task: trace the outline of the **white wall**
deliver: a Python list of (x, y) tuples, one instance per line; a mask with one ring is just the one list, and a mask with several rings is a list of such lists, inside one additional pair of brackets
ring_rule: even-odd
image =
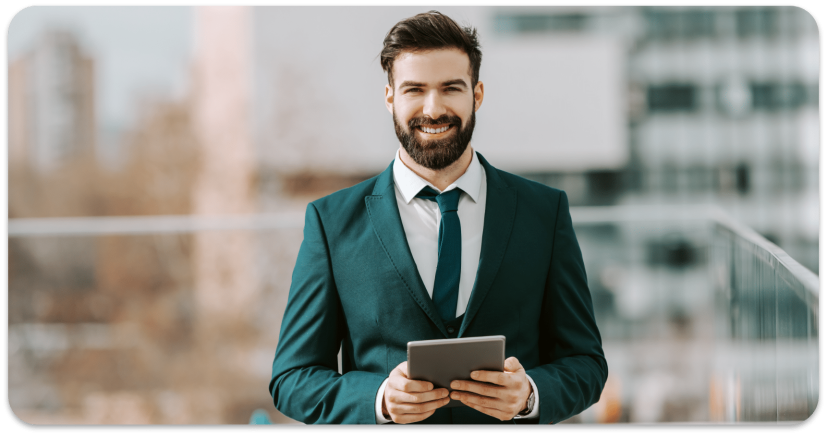
[(619, 168), (628, 161), (625, 62), (623, 48), (618, 40), (602, 36), (570, 36), (566, 37), (525, 38), (494, 41), (485, 48), (481, 79), (486, 85), (486, 99), (478, 114), (478, 126), (473, 143), (494, 165), (510, 171), (574, 171)]
[[(260, 163), (286, 172), (327, 171), (342, 173), (380, 172), (389, 164), (398, 145), (391, 118), (382, 101), (386, 79), (377, 59), (385, 35), (397, 21), (430, 9), (423, 7), (264, 7), (255, 9), (255, 46), (256, 72), (255, 130)], [(624, 59), (621, 45), (607, 38), (593, 37), (531, 39), (512, 37), (504, 39), (493, 32), (493, 8), (441, 7), (437, 9), (463, 24), (470, 23), (480, 31), (483, 56), (481, 79), (486, 85), (486, 99), (477, 116), (477, 127), (472, 144), (496, 166), (512, 171), (561, 170), (575, 171), (596, 168), (617, 168), (625, 163), (628, 153), (626, 125)]]

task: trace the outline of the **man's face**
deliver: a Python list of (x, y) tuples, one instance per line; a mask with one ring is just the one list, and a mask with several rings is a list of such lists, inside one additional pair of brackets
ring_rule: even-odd
[(404, 52), (398, 56), (393, 65), (394, 87), (386, 86), (386, 105), (393, 116), (396, 134), (403, 148), (418, 165), (434, 170), (440, 170), (455, 162), (464, 152), (471, 138), (475, 123), (475, 110), (482, 103), (483, 89), (482, 83), (478, 82), (474, 89), (471, 88), (470, 63), (467, 54), (457, 49), (441, 49), (423, 52)]

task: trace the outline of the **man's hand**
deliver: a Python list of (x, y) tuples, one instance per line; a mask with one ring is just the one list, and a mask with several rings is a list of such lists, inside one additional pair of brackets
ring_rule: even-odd
[[(516, 357), (510, 357), (504, 361), (504, 372), (490, 371), (472, 371), (471, 378), (476, 381), (456, 380), (451, 383), (451, 388), (466, 392), (451, 391), (451, 398), (459, 400), (463, 403), (483, 413), (494, 417), (503, 421), (511, 419), (525, 408), (528, 397), (531, 392), (531, 385), (522, 366)], [(493, 383), (493, 385), (479, 382)]]
[(444, 406), (450, 401), (447, 388), (433, 390), (433, 384), (425, 381), (409, 380), (407, 373), (407, 361), (400, 363), (390, 374), (385, 388), (382, 409), (383, 414), (394, 422), (402, 424), (421, 421), (431, 416), (437, 408)]

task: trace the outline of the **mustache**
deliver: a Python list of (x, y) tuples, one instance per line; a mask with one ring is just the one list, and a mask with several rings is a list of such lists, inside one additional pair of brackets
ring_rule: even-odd
[(408, 127), (411, 129), (422, 126), (434, 125), (447, 124), (457, 125), (457, 126), (461, 125), (461, 120), (458, 116), (454, 115), (449, 115), (445, 114), (435, 119), (428, 117), (423, 116), (411, 118), (408, 122)]

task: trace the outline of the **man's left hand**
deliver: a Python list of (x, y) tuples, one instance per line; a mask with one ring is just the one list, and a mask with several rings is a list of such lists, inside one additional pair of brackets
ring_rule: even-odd
[(510, 420), (525, 408), (528, 397), (531, 392), (531, 386), (523, 367), (515, 357), (510, 357), (504, 361), (504, 372), (490, 371), (472, 371), (471, 378), (475, 381), (461, 380), (456, 380), (451, 383), (451, 388), (464, 392), (452, 391), (449, 397), (460, 401), (466, 405), (502, 421)]

